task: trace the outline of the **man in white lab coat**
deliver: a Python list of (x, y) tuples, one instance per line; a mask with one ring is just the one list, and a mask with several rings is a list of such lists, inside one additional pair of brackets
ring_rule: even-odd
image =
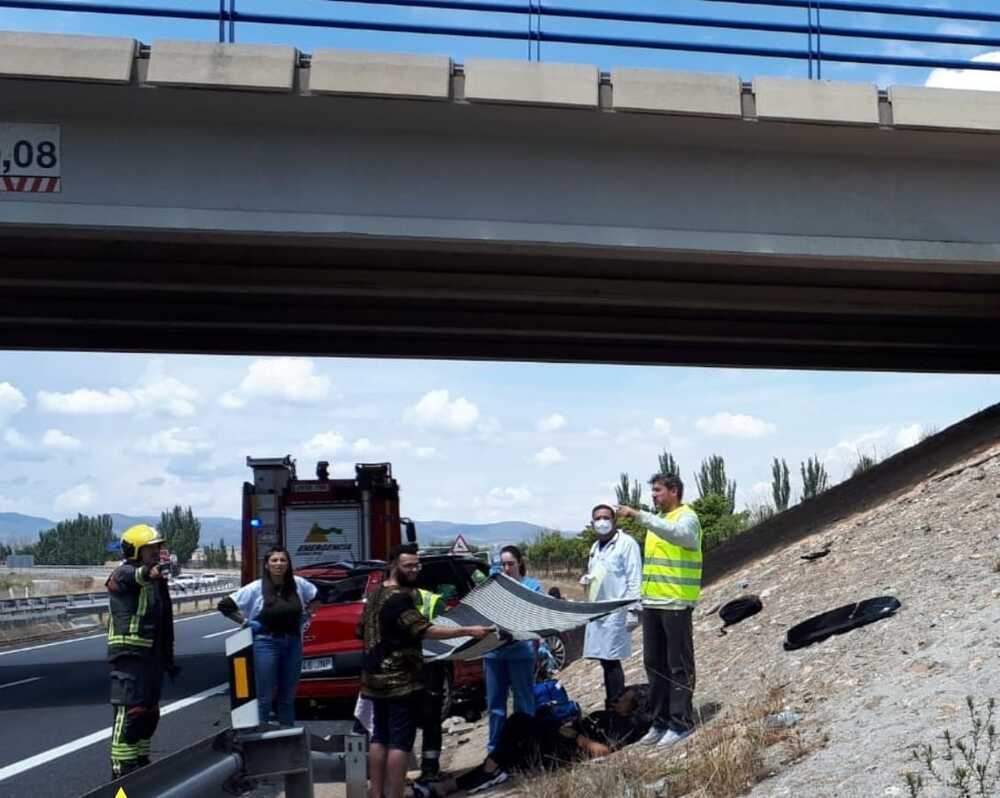
[(592, 525), (599, 536), (589, 551), (588, 572), (580, 580), (585, 587), (588, 601), (602, 601), (635, 597), (637, 604), (591, 622), (587, 625), (585, 637), (583, 657), (600, 660), (603, 671), (607, 707), (625, 689), (625, 679), (621, 661), (632, 654), (631, 631), (638, 626), (639, 601), (642, 578), (642, 555), (638, 544), (632, 537), (616, 528), (614, 509), (601, 503), (592, 509)]

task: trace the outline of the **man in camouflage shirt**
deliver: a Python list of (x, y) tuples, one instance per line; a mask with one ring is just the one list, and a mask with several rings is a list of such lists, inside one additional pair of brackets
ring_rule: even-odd
[(361, 694), (373, 701), (374, 723), (370, 748), (370, 797), (403, 798), (407, 763), (413, 747), (420, 710), (417, 698), (422, 686), (422, 638), (441, 639), (463, 637), (484, 638), (495, 630), (490, 627), (444, 627), (430, 623), (418, 610), (415, 599), (420, 570), (417, 544), (405, 544), (397, 547), (390, 553), (387, 578), (377, 590), (368, 597), (362, 619), (361, 635), (364, 642), (361, 685)]

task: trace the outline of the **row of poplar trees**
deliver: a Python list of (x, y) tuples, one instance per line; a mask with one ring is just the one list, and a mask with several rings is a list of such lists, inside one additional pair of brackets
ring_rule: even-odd
[[(60, 522), (54, 528), (40, 532), (36, 543), (18, 548), (17, 553), (33, 554), (37, 565), (102, 565), (114, 554), (119, 535), (113, 529), (112, 515), (80, 516)], [(171, 510), (162, 512), (159, 525), (166, 547), (172, 554), (176, 554), (179, 564), (186, 564), (199, 544), (201, 525), (189, 506), (185, 511), (178, 505)]]
[[(714, 454), (704, 460), (694, 475), (698, 498), (692, 502), (687, 495), (686, 500), (699, 516), (703, 532), (703, 549), (708, 550), (737, 534), (788, 508), (791, 500), (790, 470), (785, 459), (774, 458), (772, 465), (772, 503), (737, 512), (735, 507), (737, 481), (728, 478), (724, 457)], [(829, 476), (819, 457), (812, 457), (800, 464), (802, 501), (812, 498), (829, 488)], [(618, 503), (638, 509), (653, 509), (643, 501), (643, 485), (624, 472), (615, 490)], [(680, 475), (680, 467), (671, 453), (665, 451), (659, 455), (657, 473)], [(620, 526), (642, 543), (645, 534), (644, 527), (631, 519), (621, 519)], [(876, 465), (873, 461), (867, 467)]]

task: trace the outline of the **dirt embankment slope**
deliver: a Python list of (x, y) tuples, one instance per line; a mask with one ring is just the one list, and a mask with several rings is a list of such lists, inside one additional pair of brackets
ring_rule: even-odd
[[(853, 480), (792, 511), (734, 545), (723, 547), (694, 620), (698, 670), (696, 705), (730, 705), (762, 686), (784, 686), (787, 707), (802, 715), (801, 730), (816, 746), (814, 753), (759, 782), (751, 795), (823, 798), (865, 798), (907, 795), (903, 773), (916, 769), (908, 751), (913, 744), (938, 741), (945, 727), (958, 734), (968, 730), (965, 696), (995, 696), (1000, 678), (1000, 409), (996, 405), (884, 463), (866, 479)], [(903, 606), (896, 616), (796, 652), (781, 648), (787, 628), (813, 615), (851, 602), (886, 594), (898, 597)], [(583, 660), (568, 667), (562, 677), (571, 694), (591, 708), (601, 702), (600, 668)], [(761, 595), (764, 612), (719, 635), (720, 620), (708, 611), (745, 591)], [(473, 765), (483, 754), (482, 728), (449, 737), (447, 766)], [(629, 682), (643, 681), (641, 637), (635, 636), (635, 655), (625, 664)], [(830, 555), (814, 561), (801, 560), (801, 555), (830, 545)], [(683, 744), (673, 756), (684, 757)]]

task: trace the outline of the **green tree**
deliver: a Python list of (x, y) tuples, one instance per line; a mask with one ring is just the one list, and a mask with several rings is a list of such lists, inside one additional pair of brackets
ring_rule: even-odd
[(879, 463), (877, 453), (873, 448), (872, 454), (864, 453), (858, 450), (857, 455), (857, 459), (852, 469), (851, 477), (853, 477), (871, 470)]
[(199, 544), (201, 525), (199, 520), (194, 517), (191, 507), (184, 511), (178, 504), (170, 511), (162, 511), (159, 529), (164, 538), (167, 549), (177, 556), (178, 563), (183, 565), (188, 563)]
[(785, 460), (774, 457), (772, 465), (772, 494), (775, 510), (781, 512), (787, 509), (789, 505), (791, 492), (790, 488), (789, 469)]
[(658, 456), (658, 474), (680, 476), (680, 469), (675, 459), (671, 453), (665, 450)]
[(704, 498), (713, 495), (723, 497), (728, 503), (728, 513), (733, 514), (735, 506), (736, 481), (727, 479), (724, 458), (714, 454), (702, 462), (700, 470), (695, 475), (696, 483), (699, 491), (700, 497)]
[(730, 503), (727, 497), (716, 494), (708, 494), (691, 503), (691, 508), (697, 513), (702, 529), (702, 551), (708, 551), (714, 548), (729, 538), (747, 529), (747, 514), (743, 512), (733, 514), (730, 509)]
[(806, 462), (800, 464), (800, 468), (803, 486), (802, 491), (802, 500), (812, 499), (827, 489), (828, 485), (828, 475), (824, 466), (817, 456), (809, 458)]
[(620, 483), (615, 487), (617, 504), (639, 509), (641, 507), (642, 493), (642, 487), (638, 480), (631, 480), (628, 473), (622, 473), (620, 476)]
[(773, 506), (765, 501), (748, 507), (744, 512), (746, 519), (746, 524), (747, 528), (752, 528), (772, 518), (777, 512)]
[(239, 567), (234, 546), (231, 546), (228, 567), (231, 569), (235, 569)]
[(80, 514), (76, 519), (59, 522), (53, 529), (40, 532), (38, 542), (31, 547), (32, 551), (24, 553), (34, 553), (36, 564), (59, 565), (102, 565), (108, 556), (108, 546), (115, 541), (110, 514), (91, 517)]
[(228, 557), (228, 551), (225, 544), (224, 539), (220, 537), (218, 545), (206, 544), (202, 548), (206, 568), (218, 569), (226, 568)]

